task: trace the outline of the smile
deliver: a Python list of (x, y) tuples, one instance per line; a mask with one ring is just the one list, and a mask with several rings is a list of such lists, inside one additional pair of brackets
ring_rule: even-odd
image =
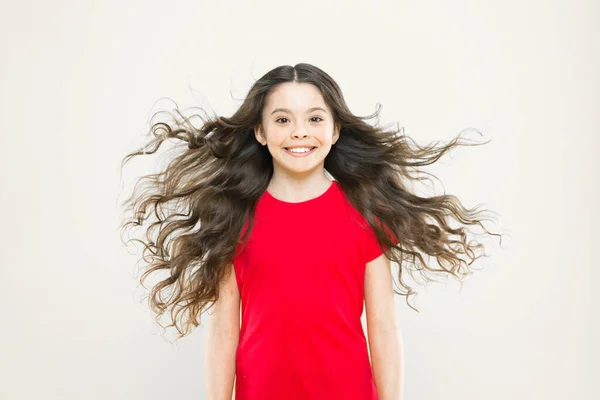
[(313, 153), (316, 149), (316, 147), (314, 147), (308, 151), (300, 151), (294, 152), (287, 150), (289, 149), (284, 148), (285, 152), (290, 155), (294, 157), (305, 157)]

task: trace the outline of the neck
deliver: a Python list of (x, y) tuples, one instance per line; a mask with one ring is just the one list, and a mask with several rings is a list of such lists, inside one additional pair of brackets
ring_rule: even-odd
[(295, 202), (305, 201), (316, 197), (325, 192), (333, 182), (324, 174), (299, 179), (288, 177), (279, 177), (273, 176), (266, 190), (273, 196), (284, 201)]

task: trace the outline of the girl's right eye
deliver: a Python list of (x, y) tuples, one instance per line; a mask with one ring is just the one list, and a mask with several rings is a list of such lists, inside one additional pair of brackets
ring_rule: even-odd
[(286, 119), (288, 118), (282, 117), (280, 118), (279, 118), (275, 121), (277, 122), (282, 119), (288, 120)]

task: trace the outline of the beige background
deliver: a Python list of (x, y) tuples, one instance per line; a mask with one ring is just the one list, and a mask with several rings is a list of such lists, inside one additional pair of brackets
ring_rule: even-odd
[(436, 188), (457, 195), (469, 207), (481, 203), (502, 216), (502, 230), (510, 234), (502, 244), (488, 241), (490, 257), (477, 264), (486, 271), (469, 278), (462, 291), (455, 281), (416, 287), (418, 314), (406, 306), (403, 296), (396, 301), (405, 345), (405, 400), (456, 399), (600, 399), (598, 384), (598, 270), (594, 257), (598, 246), (598, 131), (600, 98), (599, 2), (578, 0), (440, 1), (303, 2), (91, 1), (2, 1), (0, 88), (1, 270), (0, 399), (204, 399), (205, 326), (173, 345), (163, 338), (143, 299), (145, 293), (133, 277), (137, 250), (121, 245), (117, 228), (121, 217), (118, 204), (132, 188), (133, 178), (152, 170), (157, 158), (132, 161), (121, 181), (118, 169), (121, 158), (143, 141), (150, 113), (174, 107), (160, 97), (170, 97), (182, 107), (201, 104), (223, 116), (234, 112), (253, 80), (277, 65), (310, 62), (324, 69), (338, 81), (353, 112), (364, 116), (374, 111), (377, 101), (383, 105), (381, 123), (399, 123), (417, 142), (448, 141), (468, 127), (479, 129), (484, 136), (468, 135), (475, 140), (493, 140), (485, 146), (457, 149), (429, 170), (445, 184)]

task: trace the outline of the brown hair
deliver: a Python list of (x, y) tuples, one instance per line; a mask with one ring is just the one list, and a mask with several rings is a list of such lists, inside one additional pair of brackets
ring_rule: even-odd
[[(143, 260), (147, 264), (141, 277), (142, 284), (151, 273), (162, 270), (169, 274), (150, 289), (150, 307), (159, 317), (169, 310), (172, 324), (182, 337), (188, 334), (191, 326), (199, 326), (201, 313), (219, 297), (219, 285), (232, 261), (245, 221), (249, 225), (240, 241), (245, 242), (251, 229), (255, 206), (268, 185), (273, 173), (272, 159), (268, 149), (256, 141), (253, 128), (261, 122), (262, 110), (268, 95), (278, 85), (285, 82), (303, 82), (315, 85), (332, 111), (336, 123), (341, 124), (340, 137), (325, 159), (324, 167), (339, 183), (348, 199), (370, 224), (389, 259), (399, 264), (398, 279), (400, 290), (395, 292), (406, 297), (408, 305), (417, 311), (407, 300), (415, 292), (403, 280), (403, 270), (417, 271), (428, 281), (437, 273), (454, 276), (460, 281), (472, 272), (470, 266), (477, 258), (475, 250), (484, 248), (482, 244), (470, 241), (465, 228), (479, 224), (487, 234), (493, 235), (481, 223), (481, 210), (465, 208), (455, 196), (446, 194), (422, 198), (409, 190), (408, 182), (424, 180), (418, 167), (432, 164), (455, 146), (467, 145), (456, 138), (446, 145), (420, 147), (400, 129), (387, 129), (364, 122), (379, 115), (379, 110), (368, 116), (355, 116), (349, 109), (338, 85), (325, 71), (303, 62), (294, 66), (286, 65), (274, 68), (255, 82), (238, 110), (231, 117), (199, 115), (184, 116), (176, 109), (171, 122), (161, 121), (151, 125), (152, 139), (141, 148), (122, 159), (121, 168), (134, 156), (155, 153), (166, 139), (175, 139), (177, 153), (162, 172), (141, 177), (130, 196), (123, 204), (132, 215), (121, 224), (122, 231), (131, 226), (142, 226), (153, 214), (156, 219), (145, 229), (145, 238), (133, 240), (143, 243)], [(440, 268), (434, 268), (425, 262), (421, 253), (436, 258)], [(390, 241), (385, 229), (391, 230), (400, 241), (396, 246)], [(191, 119), (198, 116), (202, 121), (201, 127), (193, 126)], [(138, 193), (138, 185), (145, 181), (148, 190)], [(457, 221), (459, 226), (451, 228), (450, 219)]]

